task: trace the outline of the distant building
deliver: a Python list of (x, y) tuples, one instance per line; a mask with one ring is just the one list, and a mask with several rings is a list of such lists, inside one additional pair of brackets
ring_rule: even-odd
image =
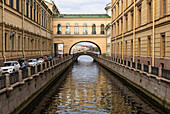
[(110, 33), (111, 35), (111, 27), (110, 29), (111, 24), (109, 23), (106, 27), (106, 47), (107, 45), (106, 50), (107, 55), (108, 55), (112, 54), (110, 52), (110, 48), (111, 38)]

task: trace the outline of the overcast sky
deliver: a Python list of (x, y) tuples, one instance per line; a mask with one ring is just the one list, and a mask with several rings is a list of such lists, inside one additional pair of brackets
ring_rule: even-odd
[[(106, 12), (104, 8), (105, 8), (108, 3), (110, 3), (110, 0), (54, 0), (56, 5), (58, 8), (61, 14), (105, 14)], [(48, 1), (50, 0), (46, 0)]]

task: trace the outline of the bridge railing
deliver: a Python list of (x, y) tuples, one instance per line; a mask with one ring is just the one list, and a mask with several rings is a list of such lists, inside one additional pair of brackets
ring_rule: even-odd
[(24, 69), (18, 71), (11, 74), (8, 74), (0, 75), (0, 90), (3, 89), (10, 87), (11, 85), (16, 83), (18, 82), (22, 82), (23, 80), (32, 76), (35, 74), (39, 73), (44, 70), (53, 66), (59, 64), (63, 62), (73, 56), (71, 54), (70, 56), (66, 56), (62, 58), (58, 59), (55, 59), (41, 64), (34, 67), (28, 67)]
[(98, 57), (106, 59), (109, 60), (111, 60), (119, 64), (121, 64), (125, 66), (130, 67), (133, 69), (134, 69), (145, 72), (149, 74), (151, 74), (157, 76), (162, 77), (166, 79), (169, 79), (170, 81), (170, 70), (161, 68), (162, 67), (155, 67), (150, 65), (142, 64), (137, 62), (133, 62), (125, 60), (122, 60), (118, 58), (114, 58), (110, 59), (111, 58), (110, 56), (102, 55)]

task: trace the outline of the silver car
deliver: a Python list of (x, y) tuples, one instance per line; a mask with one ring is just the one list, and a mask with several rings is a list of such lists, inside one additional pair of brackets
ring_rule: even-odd
[(16, 72), (14, 71), (18, 71), (20, 67), (20, 64), (16, 61), (7, 61), (9, 62), (4, 62), (2, 66), (1, 65), (0, 69), (2, 69), (2, 73), (4, 74), (7, 73), (11, 73), (9, 74)]

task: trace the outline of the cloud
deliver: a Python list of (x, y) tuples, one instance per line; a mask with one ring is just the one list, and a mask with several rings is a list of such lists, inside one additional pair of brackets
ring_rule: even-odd
[(103, 14), (105, 13), (105, 9), (104, 9), (106, 6), (106, 4), (110, 3), (110, 0), (54, 0), (56, 5), (58, 8), (60, 12), (60, 13), (69, 14), (81, 14), (79, 13), (84, 14)]

